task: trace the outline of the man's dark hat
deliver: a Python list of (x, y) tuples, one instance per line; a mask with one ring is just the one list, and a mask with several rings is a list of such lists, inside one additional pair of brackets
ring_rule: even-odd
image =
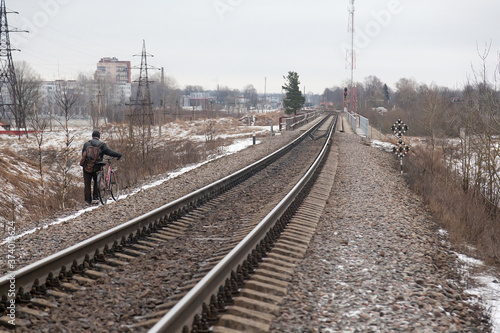
[(100, 132), (98, 131), (93, 131), (92, 135), (93, 139), (95, 137), (100, 138)]

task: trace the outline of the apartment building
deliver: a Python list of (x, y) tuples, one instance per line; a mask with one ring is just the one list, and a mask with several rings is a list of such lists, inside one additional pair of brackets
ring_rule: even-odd
[(95, 73), (95, 78), (98, 80), (103, 79), (118, 84), (131, 83), (131, 61), (120, 61), (114, 57), (106, 57), (101, 59), (97, 64), (97, 69)]
[(101, 84), (112, 85), (113, 88), (111, 94), (112, 102), (116, 104), (122, 104), (129, 101), (132, 93), (131, 82), (131, 61), (121, 61), (114, 57), (106, 57), (101, 59), (97, 64), (97, 69), (95, 73), (95, 78), (97, 82)]

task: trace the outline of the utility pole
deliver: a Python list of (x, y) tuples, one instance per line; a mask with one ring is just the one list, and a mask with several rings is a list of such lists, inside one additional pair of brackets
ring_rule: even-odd
[(158, 128), (159, 136), (161, 139), (161, 129), (163, 122), (163, 115), (165, 112), (165, 105), (164, 96), (164, 92), (162, 93), (161, 102), (161, 106), (162, 107), (158, 108), (158, 121), (159, 123)]
[(95, 122), (94, 107), (94, 103), (93, 99), (91, 100), (90, 101), (90, 125), (91, 125), (93, 130), (96, 130)]
[(281, 102), (281, 106), (280, 106), (282, 110), (284, 107), (284, 103), (283, 92), (283, 88), (281, 88), (281, 94), (280, 98)]
[(307, 103), (306, 98), (306, 87), (304, 84), (304, 111), (306, 107), (306, 101)]
[(100, 129), (99, 128), (99, 120), (101, 116), (101, 97), (102, 95), (100, 90), (98, 91), (97, 102), (97, 109), (96, 126), (96, 130)]
[(165, 113), (165, 97), (164, 88), (165, 90), (164, 81), (164, 67), (161, 67), (161, 81), (162, 95), (161, 100), (160, 107), (158, 111), (158, 120), (159, 124), (158, 129), (160, 139), (161, 137), (161, 128), (163, 124), (163, 117)]
[(264, 113), (264, 109), (267, 103), (266, 89), (267, 83), (267, 77), (265, 77), (264, 93), (264, 100), (263, 111)]

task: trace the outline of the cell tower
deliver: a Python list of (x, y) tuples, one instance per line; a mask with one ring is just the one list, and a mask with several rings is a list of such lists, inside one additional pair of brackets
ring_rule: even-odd
[[(148, 69), (151, 69), (153, 67), (148, 67), (147, 62), (147, 57), (153, 57), (153, 55), (146, 53), (146, 47), (144, 39), (143, 42), (143, 47), (141, 55), (141, 60), (140, 73), (139, 80), (133, 82), (138, 82), (138, 88), (136, 98), (133, 104), (134, 106), (133, 114), (131, 114), (131, 123), (135, 125), (147, 125), (149, 126), (153, 124), (153, 115), (151, 98), (150, 87), (150, 82), (148, 78)], [(133, 56), (139, 56), (138, 54)]]
[[(15, 107), (17, 91), (17, 82), (11, 51), (16, 50), (11, 48), (9, 33), (12, 32), (28, 32), (15, 29), (10, 29), (8, 24), (7, 17), (7, 13), (14, 13), (19, 14), (16, 12), (7, 12), (6, 7), (5, 0), (1, 0), (0, 7), (0, 118), (8, 118), (8, 111), (13, 114), (15, 114)], [(25, 124), (16, 124), (18, 127)], [(16, 121), (20, 121), (17, 118)]]
[(349, 16), (348, 27), (348, 31), (351, 35), (351, 49), (346, 50), (346, 69), (350, 69), (351, 73), (349, 92), (348, 94), (350, 98), (348, 111), (355, 116), (357, 113), (357, 88), (354, 81), (354, 70), (356, 67), (356, 52), (354, 48), (355, 21), (354, 19), (355, 17), (355, 0), (350, 0), (350, 7), (348, 8)]

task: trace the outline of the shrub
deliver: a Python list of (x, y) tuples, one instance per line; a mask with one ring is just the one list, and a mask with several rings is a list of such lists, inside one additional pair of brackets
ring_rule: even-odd
[(407, 180), (416, 193), (421, 195), (437, 220), (449, 232), (450, 240), (454, 243), (471, 245), (477, 248), (480, 255), (489, 263), (500, 264), (500, 218), (497, 213), (497, 208), (491, 209), (481, 195), (472, 190), (466, 192), (462, 189), (460, 176), (447, 168), (439, 156), (432, 158), (429, 151), (421, 147), (414, 147), (411, 154), (409, 154), (405, 166), (407, 173)]

